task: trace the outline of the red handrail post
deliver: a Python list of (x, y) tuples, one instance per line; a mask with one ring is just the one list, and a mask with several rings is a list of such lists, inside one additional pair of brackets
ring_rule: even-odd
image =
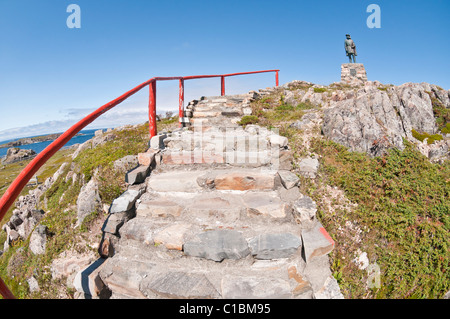
[(2, 298), (9, 299), (15, 299), (15, 297), (12, 293), (8, 288), (1, 278), (0, 279), (0, 294), (4, 297)]
[(156, 79), (149, 84), (149, 130), (150, 138), (151, 138), (157, 134), (156, 115)]
[(184, 116), (184, 79), (180, 79), (179, 82), (179, 127), (181, 127), (183, 126)]
[(276, 71), (276, 85), (278, 88), (279, 84), (279, 71)]
[(221, 76), (221, 96), (224, 96), (225, 94), (225, 76)]

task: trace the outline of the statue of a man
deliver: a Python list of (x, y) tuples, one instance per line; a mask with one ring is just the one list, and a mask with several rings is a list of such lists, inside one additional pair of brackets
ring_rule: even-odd
[(353, 63), (357, 63), (356, 62), (355, 56), (357, 56), (356, 47), (354, 43), (349, 34), (346, 34), (345, 46), (346, 54), (349, 58), (349, 63), (352, 63), (352, 59), (353, 59)]

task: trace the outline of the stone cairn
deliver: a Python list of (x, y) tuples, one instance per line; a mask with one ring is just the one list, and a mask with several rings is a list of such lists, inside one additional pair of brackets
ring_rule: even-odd
[(138, 155), (140, 165), (126, 174), (129, 189), (113, 201), (103, 228), (103, 237), (99, 246), (100, 260), (80, 272), (80, 292), (87, 298), (106, 296), (113, 299), (122, 298), (294, 298), (302, 299), (319, 298), (343, 298), (336, 281), (331, 274), (328, 256), (335, 244), (316, 217), (316, 203), (310, 198), (300, 193), (298, 187), (299, 179), (292, 171), (292, 154), (286, 138), (271, 130), (254, 125), (241, 126), (237, 123), (243, 116), (251, 114), (250, 101), (265, 94), (252, 91), (245, 95), (206, 97), (190, 102), (186, 109), (186, 116), (190, 118), (190, 127), (181, 128), (170, 133), (162, 132), (151, 139), (149, 151)]

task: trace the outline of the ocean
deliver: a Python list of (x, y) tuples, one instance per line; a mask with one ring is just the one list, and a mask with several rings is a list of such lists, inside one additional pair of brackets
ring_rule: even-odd
[[(63, 148), (65, 148), (75, 144), (80, 144), (94, 137), (95, 133), (98, 129), (92, 130), (83, 130), (79, 132), (79, 135), (73, 137), (70, 141), (65, 144)], [(18, 148), (25, 149), (32, 149), (38, 154), (55, 140), (51, 140), (49, 141), (41, 142), (25, 145), (17, 146)], [(0, 148), (0, 158), (6, 156), (8, 148)], [(0, 142), (1, 144), (15, 140), (7, 140), (9, 141)]]

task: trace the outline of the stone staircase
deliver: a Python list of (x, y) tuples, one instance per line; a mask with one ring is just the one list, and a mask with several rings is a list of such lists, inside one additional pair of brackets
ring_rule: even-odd
[(292, 158), (287, 139), (267, 129), (252, 124), (244, 128), (236, 124), (244, 114), (251, 114), (250, 101), (255, 98), (255, 91), (245, 95), (204, 98), (190, 102), (186, 110), (191, 126), (169, 133), (163, 132), (151, 139), (149, 151), (139, 155), (140, 166), (127, 174), (128, 190), (113, 202), (103, 229), (103, 236), (99, 251), (102, 259), (79, 273), (79, 279), (83, 284), (78, 285), (86, 298), (201, 298), (227, 299), (292, 298), (304, 299), (319, 298), (342, 298), (338, 285), (331, 273), (327, 254), (333, 249), (335, 244), (315, 216), (316, 207), (312, 199), (299, 192), (297, 176), (291, 172)]

